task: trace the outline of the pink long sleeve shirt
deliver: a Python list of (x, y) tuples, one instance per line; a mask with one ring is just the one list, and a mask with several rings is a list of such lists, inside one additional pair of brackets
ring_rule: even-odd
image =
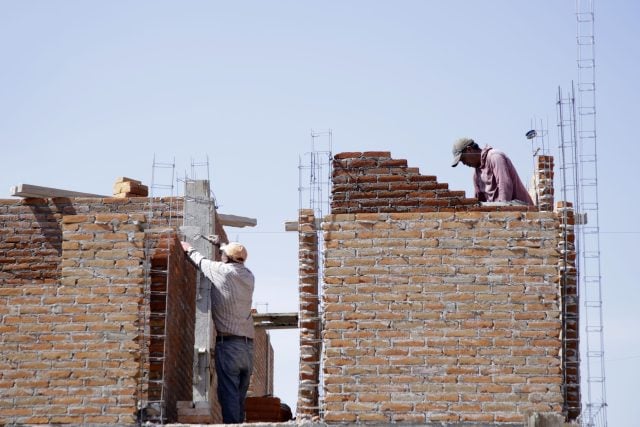
[(475, 169), (474, 182), (476, 197), (482, 202), (506, 202), (517, 200), (533, 206), (534, 204), (526, 188), (520, 179), (514, 166), (506, 154), (487, 145), (481, 152), (481, 166)]

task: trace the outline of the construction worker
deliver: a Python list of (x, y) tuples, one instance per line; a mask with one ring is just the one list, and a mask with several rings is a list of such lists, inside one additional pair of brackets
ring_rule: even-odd
[(487, 145), (482, 149), (471, 138), (460, 138), (453, 145), (453, 168), (460, 162), (467, 166), (475, 168), (474, 181), (475, 197), (481, 202), (514, 202), (518, 204), (534, 205), (530, 195), (520, 179), (514, 166), (506, 154)]
[(254, 330), (252, 311), (252, 299), (255, 281), (253, 273), (243, 264), (247, 258), (247, 252), (244, 246), (235, 242), (220, 246), (221, 252), (221, 262), (207, 259), (186, 242), (181, 242), (183, 248), (188, 256), (212, 283), (212, 315), (217, 331), (215, 353), (215, 362), (218, 384), (218, 398), (221, 405), (224, 423), (243, 423), (245, 419), (245, 401), (253, 368), (254, 344), (253, 346)]

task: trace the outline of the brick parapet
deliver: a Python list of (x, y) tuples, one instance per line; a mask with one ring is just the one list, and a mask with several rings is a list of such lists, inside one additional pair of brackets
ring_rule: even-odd
[(403, 423), (454, 422), (515, 423), (522, 422), (527, 411), (560, 413), (563, 407), (560, 349), (560, 297), (557, 283), (558, 261), (556, 219), (552, 212), (460, 212), (343, 214), (329, 215), (324, 220), (325, 259), (323, 297), (324, 421), (334, 423), (368, 422)]

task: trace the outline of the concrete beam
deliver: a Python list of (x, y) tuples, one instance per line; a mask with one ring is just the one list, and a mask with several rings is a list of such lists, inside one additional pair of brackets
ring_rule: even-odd
[(254, 326), (267, 329), (298, 329), (298, 313), (254, 313), (253, 316), (254, 322)]
[(240, 228), (247, 227), (254, 227), (257, 225), (257, 221), (255, 218), (251, 218), (234, 215), (217, 213), (218, 220), (223, 226), (227, 226)]
[(32, 198), (48, 198), (65, 197), (69, 198), (74, 197), (95, 197), (99, 198), (112, 197), (108, 196), (60, 189), (38, 186), (27, 184), (19, 184), (15, 186), (10, 187), (10, 195), (15, 197)]

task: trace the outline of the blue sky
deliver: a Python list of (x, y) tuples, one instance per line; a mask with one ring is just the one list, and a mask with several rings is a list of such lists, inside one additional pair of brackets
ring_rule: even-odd
[[(0, 160), (0, 197), (9, 197), (9, 186), (26, 183), (109, 195), (115, 178), (126, 175), (150, 184), (153, 159), (175, 162), (179, 177), (191, 172), (191, 163), (209, 159), (209, 172), (221, 212), (258, 218), (258, 228), (228, 230), (229, 236), (246, 244), (250, 251), (249, 264), (257, 276), (256, 303), (269, 303), (269, 311), (297, 311), (297, 235), (284, 232), (283, 221), (297, 218), (299, 157), (311, 148), (310, 129), (333, 129), (333, 152), (384, 150), (457, 189), (472, 194), (471, 169), (450, 167), (451, 142), (465, 135), (508, 152), (525, 181), (532, 172), (531, 144), (523, 137), (534, 119), (544, 122), (553, 154), (557, 154), (556, 97), (559, 85), (566, 91), (577, 78), (575, 4), (569, 0), (511, 1), (310, 1), (9, 1), (0, 1)], [(639, 292), (631, 260), (640, 237), (637, 221), (639, 168), (632, 165), (640, 79), (636, 77), (640, 57), (639, 2), (613, 0), (596, 2), (597, 113), (601, 244), (609, 425), (630, 425), (640, 414), (633, 397), (640, 381)], [(297, 333), (273, 332), (276, 350), (276, 393), (294, 408), (296, 401)], [(169, 177), (156, 175), (157, 183), (168, 183)]]

